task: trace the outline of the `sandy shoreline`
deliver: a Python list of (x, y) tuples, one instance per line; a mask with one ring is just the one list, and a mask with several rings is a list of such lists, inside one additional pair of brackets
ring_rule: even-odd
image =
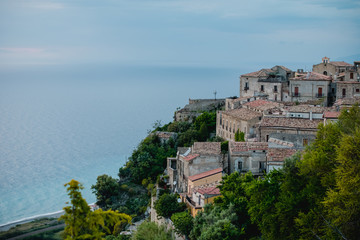
[(57, 212), (45, 214), (35, 216), (22, 219), (4, 224), (0, 225), (0, 231), (6, 231), (13, 227), (17, 225), (22, 224), (33, 221), (37, 219), (46, 218), (58, 218), (65, 212), (62, 210)]

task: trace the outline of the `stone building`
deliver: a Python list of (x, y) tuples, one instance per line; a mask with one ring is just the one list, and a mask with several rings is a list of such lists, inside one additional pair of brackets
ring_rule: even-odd
[(245, 140), (256, 137), (256, 124), (260, 122), (263, 114), (257, 111), (252, 110), (245, 108), (241, 108), (239, 109), (235, 109), (227, 111), (217, 111), (216, 131), (216, 135), (224, 139), (229, 140), (235, 140), (235, 134), (237, 130), (245, 133)]
[(237, 142), (229, 141), (229, 167), (230, 173), (236, 172), (243, 173), (250, 171), (255, 175), (263, 175), (263, 173), (266, 169), (266, 153), (268, 149), (268, 142)]
[(190, 214), (194, 217), (196, 216), (199, 211), (202, 211), (203, 207), (207, 204), (213, 203), (215, 198), (220, 197), (221, 195), (220, 190), (217, 186), (220, 184), (218, 183), (216, 184), (208, 185), (196, 187), (192, 193), (193, 194), (181, 194), (182, 201), (185, 202), (189, 210)]
[(312, 120), (313, 119), (323, 119), (323, 113), (327, 111), (330, 111), (330, 108), (307, 105), (299, 104), (301, 105), (288, 106), (284, 108), (285, 116), (285, 117), (296, 118), (304, 118)]
[(330, 61), (330, 58), (326, 57), (323, 57), (321, 63), (313, 65), (313, 67), (312, 71), (318, 73), (328, 76), (333, 76), (333, 77), (335, 81), (338, 75), (347, 71), (352, 67), (352, 65), (343, 61)]
[(268, 142), (270, 138), (274, 138), (294, 143), (296, 148), (303, 148), (315, 139), (318, 125), (324, 121), (321, 119), (312, 119), (314, 120), (299, 118), (273, 117), (269, 117), (265, 116), (262, 120), (259, 126), (260, 141), (264, 142)]
[(185, 105), (185, 107), (175, 112), (174, 119), (176, 121), (187, 121), (192, 122), (193, 120), (194, 119), (200, 115), (202, 111), (211, 111), (221, 109), (225, 104), (225, 99), (189, 99), (189, 104)]
[(253, 96), (258, 97), (263, 97), (269, 100), (276, 101), (286, 101), (288, 98), (288, 79), (294, 74), (291, 70), (283, 66), (276, 66), (270, 69), (262, 69), (258, 71), (245, 74), (240, 76), (240, 97), (249, 97)]
[(349, 98), (360, 97), (360, 82), (358, 81), (337, 81), (336, 84), (336, 100), (344, 98)]
[(279, 103), (276, 102), (259, 99), (254, 101), (253, 101), (243, 104), (243, 108), (244, 108), (256, 111), (262, 113), (266, 113), (273, 109), (283, 107), (283, 105)]
[(283, 167), (284, 161), (285, 159), (290, 157), (295, 154), (297, 150), (296, 149), (282, 148), (269, 148), (266, 156), (267, 160), (266, 165), (266, 172), (269, 172), (274, 169), (278, 169)]
[(289, 87), (291, 96), (291, 101), (296, 102), (305, 102), (309, 100), (321, 99), (324, 106), (328, 106), (328, 95), (331, 90), (332, 77), (321, 74), (314, 72), (310, 72), (302, 74), (297, 74), (294, 78), (290, 78), (289, 82), (291, 83)]
[(241, 108), (242, 105), (248, 102), (250, 102), (256, 100), (256, 97), (242, 97), (238, 98), (227, 98), (225, 102), (225, 111)]
[(339, 111), (344, 108), (350, 108), (355, 104), (360, 104), (360, 97), (354, 97), (352, 98), (341, 98), (337, 100), (334, 104), (335, 108)]
[(169, 177), (169, 182), (170, 186), (174, 192), (186, 192), (188, 189), (188, 177), (201, 173), (219, 168), (226, 169), (227, 167), (227, 162), (225, 162), (221, 153), (221, 142), (195, 142), (191, 148), (178, 148), (177, 158), (167, 158), (167, 168), (166, 170)]

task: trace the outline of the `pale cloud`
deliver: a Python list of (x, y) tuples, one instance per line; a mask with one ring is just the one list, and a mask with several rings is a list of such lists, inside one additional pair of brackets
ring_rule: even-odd
[(64, 8), (64, 4), (63, 3), (48, 1), (43, 1), (39, 2), (34, 2), (36, 3), (32, 6), (35, 8), (46, 10), (57, 10), (62, 9)]

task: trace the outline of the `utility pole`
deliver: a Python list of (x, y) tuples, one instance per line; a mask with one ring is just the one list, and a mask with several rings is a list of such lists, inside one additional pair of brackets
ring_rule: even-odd
[(212, 93), (214, 93), (215, 99), (216, 101), (216, 97), (217, 91), (216, 90)]

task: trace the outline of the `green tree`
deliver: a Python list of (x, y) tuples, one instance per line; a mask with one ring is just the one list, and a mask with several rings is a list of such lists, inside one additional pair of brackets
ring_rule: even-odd
[(244, 238), (249, 238), (252, 236), (257, 236), (258, 232), (256, 225), (252, 224), (248, 212), (248, 206), (249, 198), (246, 194), (246, 186), (254, 181), (253, 175), (249, 171), (246, 175), (241, 175), (237, 172), (232, 173), (232, 174), (224, 176), (220, 186), (219, 187), (222, 197), (215, 199), (215, 205), (219, 205), (224, 209), (228, 209), (231, 204), (237, 216), (235, 224), (241, 231), (242, 234), (245, 234)]
[(165, 226), (160, 226), (153, 222), (144, 221), (143, 223), (138, 226), (136, 231), (132, 234), (132, 240), (170, 240), (174, 239), (173, 236), (172, 231), (165, 228)]
[(243, 230), (236, 227), (237, 216), (234, 210), (234, 205), (230, 204), (228, 208), (223, 209), (219, 206), (205, 205), (203, 212), (199, 212), (196, 216), (194, 220), (194, 226), (190, 234), (190, 238), (193, 240), (224, 240), (222, 239), (231, 240), (239, 239), (239, 238)]
[(184, 235), (187, 237), (188, 237), (193, 227), (193, 218), (189, 213), (188, 211), (183, 211), (185, 212), (174, 213), (171, 217), (171, 219), (175, 227), (175, 231), (179, 234)]
[(205, 122), (203, 122), (200, 127), (199, 134), (199, 140), (203, 141), (207, 141), (206, 140), (209, 136), (208, 130), (207, 126)]
[(170, 218), (173, 213), (179, 212), (184, 210), (184, 206), (183, 203), (178, 203), (178, 196), (174, 194), (168, 194), (166, 193), (159, 197), (159, 198), (156, 202), (155, 200), (155, 205), (154, 207), (158, 215), (166, 218)]
[(239, 129), (238, 129), (235, 134), (235, 141), (238, 142), (245, 142), (245, 134), (244, 132), (240, 132)]
[(64, 186), (67, 186), (68, 194), (71, 200), (71, 205), (63, 208), (65, 212), (58, 220), (64, 220), (65, 224), (64, 235), (66, 239), (102, 239), (103, 236), (112, 234), (115, 235), (119, 234), (121, 230), (123, 230), (125, 226), (131, 222), (131, 216), (111, 210), (105, 211), (101, 209), (91, 212), (86, 200), (82, 198), (81, 191), (83, 187), (77, 180), (72, 180)]
[(58, 220), (64, 220), (65, 224), (65, 229), (64, 231), (66, 239), (101, 239), (101, 235), (102, 236), (106, 234), (101, 233), (94, 222), (91, 218), (91, 213), (90, 208), (87, 203), (82, 197), (81, 192), (80, 192), (83, 188), (82, 184), (75, 180), (71, 180), (70, 182), (65, 184), (64, 186), (67, 187), (67, 191), (71, 201), (71, 205), (63, 208), (65, 212)]
[(201, 115), (196, 118), (194, 122), (194, 127), (195, 125), (196, 130), (199, 130), (202, 124), (205, 123), (210, 133), (211, 132), (215, 132), (216, 128), (216, 112), (203, 112)]
[(96, 195), (97, 201), (96, 203), (101, 207), (103, 207), (107, 208), (113, 204), (116, 199), (116, 198), (119, 193), (119, 185), (117, 180), (105, 174), (100, 176), (99, 177), (98, 175), (96, 184), (91, 187), (93, 193)]
[[(355, 134), (351, 135), (347, 135), (343, 136), (341, 143), (337, 150), (338, 155), (336, 160), (338, 164), (335, 173), (336, 185), (333, 189), (329, 189), (323, 203), (327, 210), (327, 214), (334, 224), (340, 228), (343, 234), (350, 239), (355, 239), (359, 237), (360, 219), (360, 129), (357, 125), (355, 130), (351, 130)], [(334, 226), (334, 230), (338, 231)]]

